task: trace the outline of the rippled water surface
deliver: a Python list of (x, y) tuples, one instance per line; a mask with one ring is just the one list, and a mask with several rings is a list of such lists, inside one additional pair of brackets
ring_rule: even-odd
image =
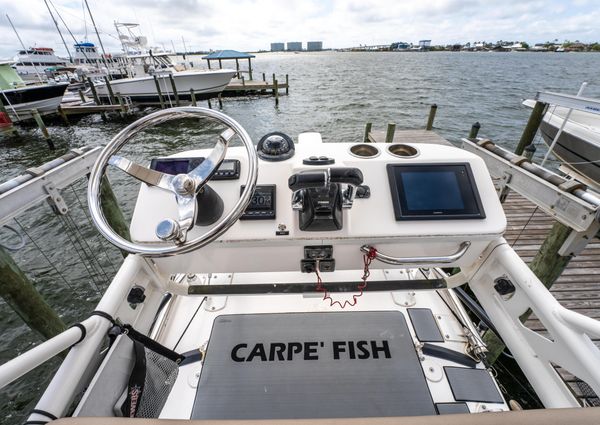
[[(326, 142), (354, 142), (361, 141), (366, 121), (372, 122), (374, 129), (384, 130), (388, 122), (396, 123), (398, 129), (424, 127), (430, 104), (435, 103), (439, 106), (434, 129), (454, 143), (467, 135), (473, 122), (478, 121), (483, 125), (480, 134), (508, 147), (515, 147), (530, 112), (520, 102), (540, 90), (576, 93), (583, 80), (589, 82), (586, 95), (600, 97), (600, 54), (484, 53), (349, 53), (323, 52), (294, 54), (259, 54), (254, 61), (254, 75), (276, 73), (280, 82), (287, 73), (290, 81), (290, 95), (281, 97), (278, 109), (272, 97), (225, 99), (223, 111), (242, 123), (255, 141), (268, 131), (283, 131), (297, 140), (298, 132), (319, 131)], [(85, 180), (64, 191), (64, 196), (70, 207), (70, 219), (57, 219), (46, 203), (36, 207), (18, 217), (18, 223), (13, 223), (26, 238), (27, 245), (13, 256), (51, 306), (56, 309), (67, 325), (83, 319), (91, 312), (120, 263), (120, 254), (99, 237), (90, 225), (85, 202)], [(67, 127), (56, 122), (48, 127), (57, 149), (50, 152), (37, 130), (23, 128), (21, 141), (0, 141), (0, 181), (19, 175), (26, 168), (44, 163), (73, 147), (104, 144), (134, 118), (103, 120), (98, 116), (88, 116)], [(215, 129), (196, 123), (183, 122), (147, 132), (136, 140), (136, 146), (126, 149), (126, 154), (139, 161), (197, 146), (210, 146)], [(34, 405), (58, 364), (54, 360), (2, 390), (0, 397), (0, 423), (17, 424)], [(4, 362), (41, 341), (4, 302), (0, 301), (0, 361)], [(137, 184), (117, 174), (110, 174), (114, 189), (123, 204), (126, 215), (131, 214)], [(8, 241), (10, 234), (2, 230), (0, 241)], [(201, 63), (200, 57), (187, 57), (197, 65)]]

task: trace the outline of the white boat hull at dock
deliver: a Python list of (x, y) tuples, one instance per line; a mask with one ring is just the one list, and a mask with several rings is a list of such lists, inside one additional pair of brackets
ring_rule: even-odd
[[(212, 97), (223, 91), (235, 74), (235, 70), (222, 70), (210, 71), (183, 71), (170, 74), (164, 73), (156, 75), (162, 96), (165, 102), (174, 102), (174, 90), (169, 75), (172, 75), (179, 98), (183, 100), (191, 100), (191, 90), (193, 89), (197, 99), (204, 99)], [(131, 98), (132, 101), (140, 103), (157, 103), (159, 99), (154, 75), (144, 77), (123, 79), (110, 82), (113, 94)], [(100, 84), (95, 87), (100, 98), (109, 98), (109, 92), (106, 84)]]
[(2, 91), (1, 98), (9, 115), (14, 122), (33, 118), (32, 112), (36, 110), (42, 115), (56, 113), (60, 105), (68, 83), (61, 83), (52, 85), (28, 86), (15, 89)]

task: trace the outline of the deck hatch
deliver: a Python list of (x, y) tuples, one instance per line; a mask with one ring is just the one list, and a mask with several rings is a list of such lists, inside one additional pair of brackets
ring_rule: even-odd
[(468, 401), (498, 403), (504, 403), (503, 397), (498, 390), (496, 385), (487, 370), (483, 369), (478, 369), (455, 367), (444, 367), (445, 372), (453, 394), (456, 401)]
[(430, 309), (424, 308), (409, 308), (408, 313), (417, 337), (422, 342), (444, 342), (444, 338), (441, 333), (434, 317)]
[(191, 419), (270, 419), (370, 417), (424, 415), (436, 415), (436, 410), (431, 397), (403, 313), (388, 312), (300, 313), (233, 315), (220, 316), (215, 320), (197, 390)]

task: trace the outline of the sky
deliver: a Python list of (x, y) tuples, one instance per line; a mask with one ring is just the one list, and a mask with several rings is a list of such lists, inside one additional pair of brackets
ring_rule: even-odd
[[(114, 21), (139, 23), (141, 33), (148, 37), (150, 45), (183, 51), (183, 37), (188, 51), (230, 49), (245, 51), (269, 50), (271, 42), (303, 41), (323, 41), (324, 48), (337, 48), (364, 45), (389, 44), (396, 41), (417, 42), (422, 39), (431, 39), (434, 45), (498, 40), (525, 41), (531, 43), (560, 40), (600, 41), (600, 0), (313, 0), (87, 0), (107, 51), (115, 53), (120, 52), (120, 44), (113, 25)], [(0, 0), (0, 58), (11, 58), (21, 46), (5, 15), (9, 15), (26, 46), (52, 47), (61, 55), (67, 55), (43, 0)], [(48, 0), (51, 8), (58, 11), (78, 42), (87, 40), (98, 44), (89, 16), (83, 10), (82, 0)], [(56, 16), (69, 48), (74, 40)]]

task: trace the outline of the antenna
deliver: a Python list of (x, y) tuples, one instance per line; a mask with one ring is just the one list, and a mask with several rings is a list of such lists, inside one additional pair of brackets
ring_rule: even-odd
[(60, 30), (57, 22), (51, 10), (47, 1), (48, 0), (44, 0), (44, 2), (48, 10), (57, 30), (69, 57), (71, 63), (73, 63), (73, 59), (71, 55), (70, 51)]
[[(9, 22), (19, 41), (24, 51), (27, 52), (27, 50), (17, 31), (14, 26), (8, 14), (6, 14), (6, 16)], [(33, 62), (31, 62), (34, 68), (36, 74), (41, 83), (42, 79), (37, 68), (34, 64), (35, 62), (31, 61)]]
[[(87, 0), (84, 0), (86, 6), (92, 23), (95, 31), (98, 38), (99, 43), (101, 47), (103, 55), (102, 56), (103, 61), (108, 71), (109, 68), (106, 59), (107, 56), (100, 36), (92, 14), (88, 4)], [(108, 72), (108, 78), (110, 81), (111, 77), (111, 76), (110, 72)]]

